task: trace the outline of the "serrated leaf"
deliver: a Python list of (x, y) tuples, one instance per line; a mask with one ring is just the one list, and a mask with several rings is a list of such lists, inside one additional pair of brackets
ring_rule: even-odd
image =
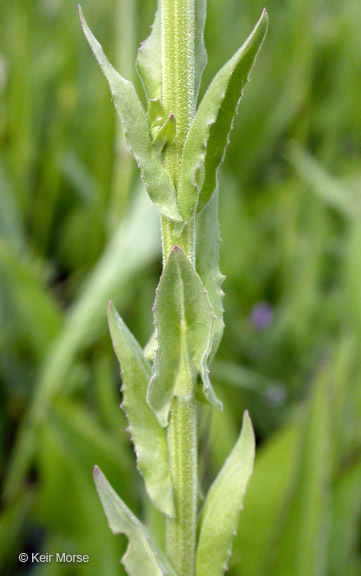
[(227, 568), (227, 564), (231, 551), (232, 542), (236, 532), (246, 490), (253, 468), (255, 452), (255, 440), (251, 421), (247, 412), (244, 415), (242, 429), (238, 440), (236, 444), (215, 481), (212, 485), (206, 498), (201, 519), (199, 541), (196, 558), (196, 576), (222, 576)]
[(109, 524), (110, 528), (114, 534), (122, 533), (128, 538), (129, 544), (126, 552), (122, 559), (122, 562), (129, 576), (177, 576), (169, 564), (144, 526), (130, 510), (112, 488), (98, 467), (95, 467), (93, 475), (96, 488)]
[(213, 332), (213, 315), (206, 291), (199, 277), (186, 256), (179, 247), (175, 246), (171, 252), (166, 263), (158, 286), (154, 310), (154, 314), (158, 345), (156, 351), (153, 369), (153, 374), (149, 384), (147, 400), (162, 426), (167, 426), (169, 409), (174, 396), (183, 396), (190, 397), (194, 392), (197, 375), (202, 374), (205, 393), (217, 403), (207, 376), (206, 364), (211, 345)]
[(268, 14), (264, 11), (257, 25), (245, 43), (222, 68), (215, 77), (202, 100), (186, 140), (183, 152), (178, 200), (181, 213), (186, 222), (192, 218), (195, 208), (199, 211), (205, 206), (210, 199), (217, 185), (217, 170), (223, 159), (229, 138), (229, 134), (238, 105), (251, 70), (266, 34), (268, 23)]
[(137, 54), (136, 66), (138, 73), (142, 81), (146, 96), (148, 100), (155, 99), (160, 99), (162, 95), (162, 50), (161, 27), (161, 10), (159, 4), (158, 6), (151, 32), (146, 40), (142, 42)]
[(180, 221), (181, 217), (178, 209), (175, 188), (171, 177), (161, 164), (160, 158), (152, 144), (146, 114), (132, 83), (124, 79), (113, 67), (107, 59), (101, 46), (88, 27), (80, 6), (79, 8), (80, 19), (87, 40), (108, 82), (115, 107), (121, 122), (129, 149), (137, 162), (147, 191), (150, 198), (161, 214), (173, 220)]
[(152, 411), (146, 402), (147, 387), (151, 374), (151, 368), (144, 356), (141, 348), (111, 303), (108, 308), (108, 321), (114, 349), (122, 370), (122, 382), (123, 404), (129, 423), (129, 427), (137, 458), (137, 466), (144, 479), (147, 491), (151, 499), (157, 508), (169, 516), (174, 516), (173, 488), (168, 467), (167, 447), (165, 430), (160, 426)]
[[(145, 41), (141, 45), (138, 51), (137, 61), (136, 65), (143, 84), (147, 99), (161, 98), (162, 92), (162, 49), (161, 26), (161, 9), (158, 3), (158, 8), (156, 14), (151, 33)], [(195, 97), (197, 97), (201, 80), (202, 74), (207, 62), (207, 54), (204, 43), (204, 30), (206, 15), (206, 0), (195, 0)]]
[(213, 331), (212, 347), (208, 359), (210, 363), (217, 350), (222, 337), (224, 328), (223, 315), (223, 297), (222, 284), (224, 280), (224, 276), (220, 273), (218, 264), (219, 258), (219, 246), (220, 240), (219, 236), (218, 213), (218, 192), (216, 192), (209, 203), (198, 216), (197, 221), (197, 228), (196, 235), (197, 239), (196, 254), (196, 269), (207, 291), (209, 300), (215, 316)]

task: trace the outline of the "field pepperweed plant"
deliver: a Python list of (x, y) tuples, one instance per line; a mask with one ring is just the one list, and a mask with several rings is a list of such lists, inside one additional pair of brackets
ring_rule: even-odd
[(216, 75), (197, 108), (197, 100), (201, 77), (207, 59), (203, 36), (206, 13), (206, 0), (160, 0), (151, 33), (139, 50), (136, 65), (144, 87), (147, 103), (145, 111), (132, 83), (120, 76), (108, 61), (100, 45), (91, 32), (79, 7), (81, 22), (87, 40), (108, 82), (130, 151), (136, 159), (149, 197), (160, 214), (163, 246), (163, 270), (156, 293), (154, 309), (154, 332), (144, 352), (110, 303), (108, 311), (109, 325), (114, 348), (121, 366), (123, 402), (136, 455), (138, 469), (144, 480), (146, 490), (155, 507), (164, 515), (166, 524), (166, 549), (164, 554), (148, 531), (113, 490), (99, 469), (94, 470), (95, 484), (112, 532), (125, 534), (129, 541), (128, 549), (122, 561), (129, 576), (222, 576), (226, 571), (245, 493), (253, 469), (255, 442), (249, 414), (245, 413), (239, 439), (204, 499), (200, 516), (198, 512), (199, 492), (197, 474), (197, 401), (204, 400), (220, 411), (222, 407), (211, 385), (208, 368), (217, 350), (223, 331), (222, 284), (223, 278), (218, 268), (219, 239), (217, 170), (222, 162), (239, 101), (267, 31), (268, 17), (265, 10), (248, 39)]

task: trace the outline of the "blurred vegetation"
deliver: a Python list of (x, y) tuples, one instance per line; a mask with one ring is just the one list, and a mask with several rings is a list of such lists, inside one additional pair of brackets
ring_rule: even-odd
[[(229, 573), (234, 576), (361, 576), (361, 359), (361, 8), (358, 0), (209, 0), (206, 36), (209, 59), (203, 86), (246, 37), (265, 4), (271, 17), (269, 34), (240, 107), (221, 181), (221, 269), (226, 275), (226, 332), (211, 374), (225, 407), (224, 414), (211, 414), (207, 407), (200, 408), (202, 441), (200, 474), (203, 485), (208, 485), (235, 441), (244, 408), (249, 407), (259, 444), (255, 471), (246, 499)], [(91, 469), (96, 462), (131, 508), (156, 527), (160, 520), (144, 498), (120, 407), (119, 375), (106, 326), (106, 304), (111, 298), (140, 341), (145, 344), (151, 332), (151, 308), (160, 269), (159, 220), (140, 187), (133, 160), (128, 156), (105, 83), (80, 29), (75, 2), (61, 0), (0, 0), (0, 394), (0, 472), (3, 496), (0, 520), (0, 574), (115, 576), (123, 573), (119, 561), (126, 542), (110, 534), (92, 483)], [(155, 0), (83, 0), (83, 7), (89, 23), (120, 72), (137, 82), (134, 66), (137, 46), (147, 36), (155, 8)], [(38, 564), (20, 566), (19, 552), (90, 554), (90, 564)]]

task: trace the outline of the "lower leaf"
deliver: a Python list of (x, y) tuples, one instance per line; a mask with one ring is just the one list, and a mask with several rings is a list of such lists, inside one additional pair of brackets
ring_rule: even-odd
[(147, 388), (151, 373), (150, 365), (144, 356), (141, 348), (111, 303), (108, 308), (109, 327), (115, 352), (118, 358), (122, 371), (122, 381), (123, 404), (129, 423), (129, 429), (137, 457), (137, 466), (144, 479), (147, 491), (155, 506), (162, 512), (171, 517), (174, 515), (173, 488), (168, 467), (167, 447), (165, 430), (161, 427), (152, 411), (146, 402)]
[(209, 491), (204, 506), (201, 519), (199, 541), (196, 559), (196, 576), (222, 576), (227, 569), (227, 563), (231, 553), (232, 542), (236, 532), (247, 486), (253, 470), (255, 451), (255, 439), (251, 421), (247, 412), (244, 415), (241, 433), (235, 446)]
[(109, 524), (110, 528), (114, 534), (122, 533), (128, 538), (129, 544), (126, 552), (122, 559), (122, 562), (129, 576), (176, 576), (176, 574), (162, 554), (144, 526), (133, 513), (129, 510), (125, 504), (112, 488), (98, 467), (95, 467), (93, 475), (96, 488)]

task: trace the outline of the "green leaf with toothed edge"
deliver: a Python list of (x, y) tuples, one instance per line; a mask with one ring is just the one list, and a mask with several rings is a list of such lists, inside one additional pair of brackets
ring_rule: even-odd
[(232, 542), (237, 530), (239, 517), (243, 504), (245, 494), (249, 480), (252, 474), (255, 454), (255, 439), (251, 421), (247, 412), (244, 414), (242, 429), (238, 440), (231, 453), (209, 491), (203, 508), (200, 525), (199, 541), (196, 556), (196, 576), (223, 576), (231, 553)]
[(215, 316), (213, 332), (212, 348), (207, 361), (211, 362), (217, 350), (222, 338), (224, 328), (223, 315), (223, 297), (222, 284), (225, 277), (220, 273), (218, 264), (219, 258), (219, 246), (220, 240), (219, 236), (218, 213), (218, 191), (216, 191), (207, 205), (197, 217), (197, 226), (196, 235), (197, 239), (196, 250), (196, 268), (206, 290)]
[[(136, 66), (142, 81), (147, 99), (161, 98), (162, 94), (162, 49), (161, 26), (161, 9), (158, 1), (158, 7), (150, 35), (141, 45), (138, 51)], [(195, 0), (195, 97), (197, 97), (203, 71), (207, 62), (207, 55), (204, 43), (204, 30), (206, 15), (206, 0)]]
[(203, 377), (203, 389), (206, 396), (216, 407), (221, 408), (221, 404), (216, 398), (209, 381), (206, 365), (212, 342), (214, 318), (205, 288), (190, 262), (184, 253), (179, 247), (175, 246), (171, 252), (165, 265), (157, 290), (154, 311), (157, 345), (153, 368), (153, 374), (149, 384), (147, 400), (162, 426), (167, 425), (170, 406), (174, 396), (189, 397), (193, 394), (198, 373)]
[(129, 149), (137, 162), (148, 194), (153, 203), (162, 215), (176, 221), (182, 221), (178, 208), (175, 188), (171, 177), (161, 164), (161, 160), (152, 143), (149, 131), (147, 116), (132, 83), (124, 79), (113, 67), (107, 59), (101, 46), (88, 27), (80, 6), (79, 9), (80, 19), (87, 40), (108, 82), (115, 107), (121, 122)]
[(177, 576), (176, 574), (144, 526), (133, 513), (129, 510), (125, 504), (112, 488), (98, 467), (95, 467), (93, 475), (96, 488), (111, 530), (115, 534), (123, 533), (129, 541), (127, 551), (121, 560), (129, 576)]
[(248, 77), (267, 32), (268, 20), (268, 12), (264, 11), (257, 25), (245, 43), (225, 65), (220, 70), (210, 85), (199, 107), (185, 143), (182, 159), (180, 184), (178, 192), (178, 200), (183, 219), (187, 222), (192, 218), (195, 208), (198, 212), (208, 203), (217, 185), (217, 170), (223, 159), (234, 117), (245, 86), (248, 81)]
[(151, 374), (151, 369), (150, 365), (143, 355), (143, 351), (118, 314), (114, 306), (110, 304), (108, 308), (108, 322), (114, 349), (122, 370), (122, 380), (123, 406), (126, 412), (129, 423), (129, 427), (137, 458), (137, 466), (144, 479), (147, 491), (155, 506), (166, 515), (173, 517), (175, 512), (173, 497), (173, 488), (168, 467), (167, 447), (165, 430), (161, 428), (151, 409), (146, 402), (147, 387)]

